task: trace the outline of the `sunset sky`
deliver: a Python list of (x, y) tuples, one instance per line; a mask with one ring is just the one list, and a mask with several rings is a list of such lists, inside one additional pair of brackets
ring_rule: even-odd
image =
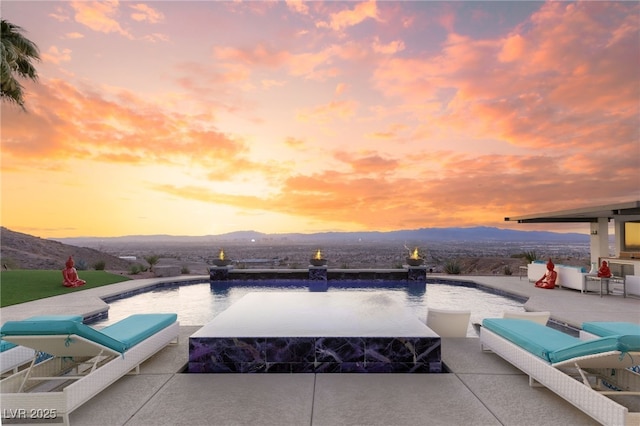
[(522, 225), (504, 221), (504, 217), (640, 200), (640, 2), (442, 2), (420, 1), (349, 2), (77, 1), (2, 1), (2, 18), (25, 29), (24, 35), (38, 45), (43, 60), (35, 63), (39, 76), (37, 84), (24, 80), (27, 113), (9, 103), (1, 104), (2, 227), (42, 237), (113, 236), (136, 234), (207, 235), (248, 229), (268, 233), (412, 229), (416, 228), (490, 226), (515, 229), (589, 232), (588, 225)]

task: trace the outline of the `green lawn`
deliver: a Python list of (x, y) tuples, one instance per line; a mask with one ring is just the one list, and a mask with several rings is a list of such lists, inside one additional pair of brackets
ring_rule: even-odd
[(62, 274), (60, 270), (14, 270), (0, 272), (0, 307), (3, 307), (53, 296), (75, 292), (129, 280), (128, 277), (113, 274), (103, 271), (78, 271), (79, 277), (87, 282), (84, 286), (73, 288), (67, 288), (62, 285)]

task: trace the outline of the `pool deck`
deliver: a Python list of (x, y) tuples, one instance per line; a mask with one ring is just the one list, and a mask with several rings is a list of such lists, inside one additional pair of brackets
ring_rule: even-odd
[[(493, 353), (482, 352), (477, 338), (442, 339), (442, 358), (452, 374), (181, 374), (188, 360), (188, 337), (200, 327), (181, 326), (180, 344), (167, 347), (143, 364), (139, 375), (125, 376), (69, 416), (72, 425), (377, 425), (429, 424), (434, 425), (587, 425), (599, 424), (547, 389), (530, 387), (527, 376)], [(552, 320), (578, 329), (583, 321), (624, 321), (640, 323), (640, 298), (617, 295), (600, 296), (566, 289), (543, 290), (535, 288), (524, 276), (445, 276), (440, 278), (473, 282), (508, 293), (529, 298), (524, 307), (531, 311), (550, 311)], [(7, 307), (0, 309), (0, 322), (47, 314), (81, 314), (85, 317), (95, 315), (106, 308), (103, 298), (140, 289), (161, 282), (194, 280), (203, 277), (187, 276), (174, 278), (135, 280)], [(640, 398), (635, 399), (632, 411), (640, 411)]]

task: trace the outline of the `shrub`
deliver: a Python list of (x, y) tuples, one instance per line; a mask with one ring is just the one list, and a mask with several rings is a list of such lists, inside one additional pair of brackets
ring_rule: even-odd
[(186, 266), (182, 266), (181, 270), (181, 274), (190, 274), (190, 271), (188, 267)]
[(106, 264), (106, 262), (104, 261), (97, 261), (93, 266), (95, 270), (99, 270), (101, 271), (105, 270)]
[(533, 250), (532, 250), (524, 253), (524, 258), (528, 261), (526, 262), (531, 263), (537, 260), (538, 260), (538, 256), (536, 252)]
[(19, 263), (15, 261), (15, 260), (11, 258), (3, 257), (1, 261), (2, 263), (2, 270), (8, 270), (19, 269), (20, 267)]
[(445, 264), (444, 271), (448, 274), (459, 275), (461, 272), (461, 267), (460, 263), (456, 260), (452, 260), (448, 260)]
[(136, 275), (140, 273), (141, 271), (141, 265), (137, 264), (132, 264), (129, 269), (129, 273), (132, 275)]
[(160, 257), (157, 255), (151, 255), (149, 256), (145, 256), (144, 258), (147, 262), (149, 265), (149, 270), (151, 271), (153, 270), (153, 266), (158, 263)]
[(512, 276), (510, 275), (514, 274), (509, 265), (505, 265), (504, 268), (504, 275)]

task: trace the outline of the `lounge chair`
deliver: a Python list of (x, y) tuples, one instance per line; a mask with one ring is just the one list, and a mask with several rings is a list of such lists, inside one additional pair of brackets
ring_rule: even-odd
[[(37, 354), (34, 349), (18, 345), (4, 340), (0, 340), (0, 373), (3, 377), (7, 376), (10, 371), (13, 374), (19, 371), (20, 367), (24, 367), (30, 363), (36, 358), (36, 363), (40, 362), (50, 357), (46, 354)], [(28, 318), (29, 321), (43, 321), (60, 320), (64, 319), (79, 322), (83, 322), (83, 317), (79, 315), (55, 316), (43, 315)]]
[(471, 312), (467, 310), (448, 310), (428, 308), (427, 318), (426, 322), (427, 326), (435, 332), (441, 337), (466, 337), (469, 323), (470, 316)]
[(0, 342), (0, 374), (5, 375), (9, 372), (15, 373), (22, 367), (32, 361), (35, 354), (33, 349), (21, 346), (2, 340)]
[[(590, 369), (595, 368), (607, 368), (620, 374), (640, 359), (640, 335), (617, 335), (585, 341), (534, 322), (520, 319), (500, 318), (484, 319), (480, 337), (482, 347), (489, 349), (521, 370), (528, 375), (530, 386), (541, 384), (601, 423), (609, 425), (623, 425), (640, 421), (640, 413), (635, 412), (631, 413), (628, 408), (607, 397), (608, 394), (627, 395), (640, 395), (640, 388), (634, 387), (620, 391), (603, 390), (597, 389), (599, 382), (593, 384)], [(630, 380), (633, 386), (637, 385), (636, 381)]]
[(542, 325), (546, 325), (550, 317), (550, 311), (532, 312), (508, 311), (504, 311), (503, 318), (511, 318), (526, 319), (538, 323)]
[(105, 328), (98, 330), (76, 321), (51, 317), (46, 321), (32, 319), (6, 322), (0, 330), (1, 337), (9, 342), (50, 354), (52, 358), (38, 364), (33, 360), (30, 367), (0, 381), (3, 413), (24, 413), (41, 412), (52, 420), (62, 417), (64, 424), (69, 424), (69, 414), (124, 375), (133, 371), (138, 372), (141, 363), (178, 338), (179, 327), (176, 314), (140, 314), (133, 315)]
[[(585, 340), (615, 335), (630, 334), (640, 335), (640, 324), (628, 322), (584, 322), (580, 331), (580, 339)], [(638, 374), (638, 377), (632, 376), (640, 382), (640, 359), (638, 359), (637, 364), (628, 368), (632, 371)], [(618, 380), (610, 380), (614, 386), (627, 376), (625, 376), (615, 378)]]
[(632, 334), (640, 335), (640, 324), (628, 322), (584, 322), (582, 325), (582, 329), (579, 336), (583, 339), (587, 339), (617, 335)]

